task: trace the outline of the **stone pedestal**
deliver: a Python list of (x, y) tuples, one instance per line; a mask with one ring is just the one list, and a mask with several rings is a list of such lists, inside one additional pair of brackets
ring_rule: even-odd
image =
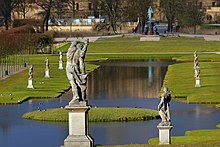
[(28, 84), (27, 88), (32, 88), (33, 90), (34, 86), (33, 88), (33, 83), (32, 79), (30, 79), (28, 80)]
[(64, 140), (64, 146), (62, 147), (93, 147), (93, 139), (89, 136), (88, 131), (88, 112), (90, 108), (91, 107), (85, 106), (66, 106), (65, 109), (70, 110), (69, 115), (69, 133), (68, 137)]
[(50, 78), (49, 69), (47, 70), (45, 70), (45, 76), (46, 78)]
[(59, 62), (59, 68), (57, 69), (63, 69), (63, 64), (62, 63), (64, 62), (60, 61)]
[(159, 145), (167, 145), (171, 144), (171, 138), (170, 133), (173, 126), (159, 126), (158, 124), (157, 128), (159, 129)]
[(195, 87), (201, 87), (200, 82), (200, 78), (196, 78), (196, 82)]

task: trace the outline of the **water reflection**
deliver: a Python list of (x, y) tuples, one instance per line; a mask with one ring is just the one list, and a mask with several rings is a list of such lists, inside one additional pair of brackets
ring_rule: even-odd
[(167, 65), (174, 62), (166, 62), (159, 60), (152, 60), (151, 59), (147, 60), (139, 61), (141, 60), (135, 60), (109, 61), (102, 63), (100, 69), (95, 71), (94, 73), (89, 76), (88, 84), (89, 90), (88, 88), (88, 93), (89, 99), (108, 99), (131, 98), (150, 98), (157, 97), (161, 87), (167, 69)]
[[(152, 97), (156, 97), (160, 89), (166, 70), (168, 64), (172, 64), (174, 62), (164, 62), (160, 60), (145, 60), (143, 61), (120, 61), (118, 62), (114, 61), (103, 63), (101, 68), (94, 73), (90, 75), (88, 83), (88, 90), (89, 104), (93, 106), (102, 107), (139, 107), (152, 109), (156, 109), (159, 102), (159, 99)], [(60, 147), (68, 134), (68, 123), (60, 123), (40, 122), (21, 119), (21, 117), (25, 112), (37, 110), (38, 108), (43, 109), (62, 107), (66, 106), (73, 96), (70, 90), (64, 94), (61, 98), (47, 101), (30, 101), (26, 102), (21, 105), (3, 106), (0, 107), (0, 147), (12, 147), (16, 146), (21, 147)], [(95, 142), (95, 144), (112, 145), (129, 144), (145, 144), (149, 138), (158, 137), (158, 131), (156, 127), (160, 120), (153, 120), (151, 121), (129, 122), (123, 123), (119, 122), (109, 123), (89, 123), (89, 131)], [(213, 129), (219, 123), (220, 113), (219, 109), (197, 105), (192, 105), (171, 101), (171, 116), (174, 127), (172, 130), (172, 135), (184, 135), (185, 131), (193, 129)], [(144, 98), (149, 96), (151, 99)], [(148, 90), (149, 87), (152, 90)]]

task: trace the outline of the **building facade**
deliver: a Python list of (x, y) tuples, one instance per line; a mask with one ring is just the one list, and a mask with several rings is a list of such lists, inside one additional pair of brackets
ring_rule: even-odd
[[(87, 19), (85, 18), (92, 17), (99, 18), (100, 15), (102, 15), (101, 12), (102, 14), (101, 10), (97, 10), (94, 6), (92, 0), (73, 0), (74, 3), (72, 7), (72, 9), (70, 5), (66, 5), (64, 9), (66, 9), (65, 15), (63, 15), (63, 17), (67, 18)], [(201, 8), (205, 9), (205, 14), (206, 14), (205, 18), (205, 22), (214, 22), (219, 19), (220, 19), (220, 0), (200, 0), (200, 4), (199, 2)], [(26, 3), (28, 4), (26, 11), (26, 15), (25, 13), (26, 18), (40, 19), (42, 16), (39, 15), (42, 10), (40, 7), (35, 4), (35, 1), (37, 0), (30, 0), (30, 3)], [(153, 7), (154, 15), (154, 19), (159, 20), (163, 20), (167, 19), (165, 17), (160, 10), (160, 0), (153, 0)], [(23, 18), (23, 14), (19, 11), (18, 10), (19, 8), (14, 11), (12, 16), (16, 19), (17, 18), (21, 19)], [(59, 17), (54, 13), (53, 12), (55, 11), (52, 10), (52, 17)]]

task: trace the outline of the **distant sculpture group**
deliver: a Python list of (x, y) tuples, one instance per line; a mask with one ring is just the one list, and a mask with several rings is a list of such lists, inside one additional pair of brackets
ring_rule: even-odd
[(29, 69), (29, 73), (28, 84), (27, 88), (29, 88), (33, 89), (34, 88), (33, 83), (33, 66), (31, 65)]
[(89, 42), (89, 40), (87, 39), (83, 39), (82, 42), (76, 41), (73, 42), (68, 50), (67, 54), (66, 73), (68, 79), (70, 83), (72, 88), (73, 98), (70, 102), (69, 105), (85, 105), (87, 104), (86, 95), (86, 87), (87, 75), (85, 71), (85, 69), (84, 60), (87, 49)]
[(200, 87), (200, 67), (198, 58), (197, 51), (195, 51), (194, 54), (194, 75), (196, 82), (195, 87)]

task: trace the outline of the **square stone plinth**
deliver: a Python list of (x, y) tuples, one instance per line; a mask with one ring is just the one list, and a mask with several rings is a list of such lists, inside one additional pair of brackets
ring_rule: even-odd
[(200, 83), (200, 79), (196, 79), (196, 82), (195, 87), (201, 87)]
[(62, 147), (93, 147), (93, 141), (90, 136), (86, 135), (88, 136), (82, 135), (84, 136), (78, 135), (69, 135), (64, 141), (64, 146)]
[(30, 79), (28, 80), (28, 84), (27, 88), (29, 88), (34, 89), (33, 84), (33, 83), (32, 79)]
[(170, 133), (173, 126), (157, 126), (157, 127), (159, 130), (159, 145), (167, 145), (171, 144), (171, 138)]
[(62, 147), (93, 147), (93, 140), (88, 134), (88, 112), (90, 109), (90, 107), (89, 106), (79, 105), (69, 105), (64, 108), (70, 111), (69, 114), (69, 133), (68, 137), (64, 140), (64, 146)]

